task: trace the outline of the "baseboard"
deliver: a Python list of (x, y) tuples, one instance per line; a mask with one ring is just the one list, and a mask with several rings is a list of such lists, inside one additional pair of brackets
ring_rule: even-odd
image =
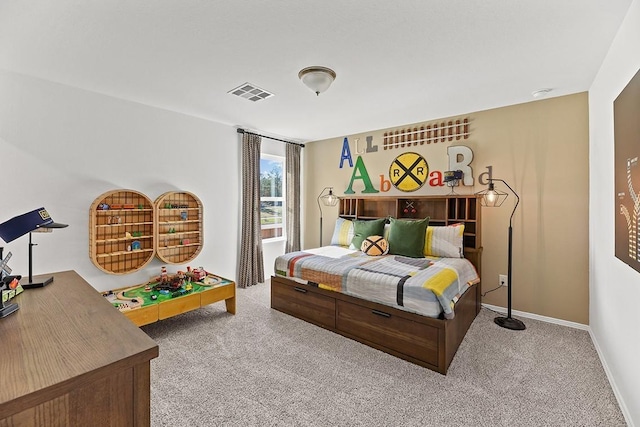
[[(614, 378), (603, 355), (603, 353), (589, 325), (554, 318), (516, 310), (512, 310), (512, 315), (542, 321), (587, 331), (590, 336), (602, 365), (613, 392), (626, 422), (629, 427), (635, 427), (629, 411), (617, 386)], [(482, 306), (495, 312), (504, 313), (508, 312), (506, 308), (483, 303)]]
[(606, 375), (612, 388), (612, 389), (628, 427), (634, 427), (635, 425), (631, 419), (631, 415), (619, 390), (616, 383), (614, 378), (609, 368), (603, 353), (599, 344), (595, 336), (589, 327), (589, 333), (597, 353), (602, 364)]
[[(512, 310), (512, 315), (537, 320), (569, 327), (582, 330), (591, 331), (588, 325), (578, 323), (550, 317), (540, 315), (516, 310)], [(501, 313), (504, 313), (508, 312), (506, 308), (483, 303), (482, 306), (494, 311)]]

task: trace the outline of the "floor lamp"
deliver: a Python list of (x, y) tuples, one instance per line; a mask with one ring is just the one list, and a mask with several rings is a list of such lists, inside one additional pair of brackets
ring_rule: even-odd
[(45, 286), (49, 284), (53, 281), (53, 276), (42, 282), (34, 282), (32, 274), (33, 266), (33, 248), (36, 244), (32, 243), (32, 232), (51, 232), (55, 228), (63, 228), (69, 225), (54, 222), (45, 208), (40, 208), (15, 217), (1, 224), (0, 225), (0, 237), (7, 243), (8, 243), (28, 233), (29, 233), (29, 282), (21, 285), (26, 289)]
[(512, 317), (512, 233), (512, 223), (515, 212), (520, 200), (518, 194), (503, 180), (490, 178), (488, 189), (475, 193), (480, 199), (481, 206), (490, 207), (500, 207), (509, 195), (509, 194), (495, 189), (494, 181), (498, 181), (506, 185), (516, 198), (516, 203), (510, 217), (508, 233), (508, 274), (507, 279), (508, 305), (506, 317), (495, 317), (494, 322), (500, 326), (508, 329), (517, 330), (524, 330), (526, 327), (523, 322)]
[(335, 206), (339, 202), (339, 198), (334, 194), (331, 187), (325, 187), (317, 197), (317, 201), (320, 212), (320, 247), (322, 247), (322, 236), (323, 232), (322, 231), (323, 225), (322, 208), (320, 202), (322, 202), (326, 206)]

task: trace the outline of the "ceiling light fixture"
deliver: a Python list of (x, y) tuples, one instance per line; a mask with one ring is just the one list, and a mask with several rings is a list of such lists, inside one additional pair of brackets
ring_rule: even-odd
[(336, 77), (336, 73), (332, 70), (326, 67), (318, 66), (311, 66), (301, 70), (298, 75), (302, 82), (318, 95), (328, 89)]
[(532, 93), (533, 98), (540, 98), (544, 97), (552, 91), (554, 89), (548, 88), (543, 88), (545, 89), (540, 89), (533, 92)]

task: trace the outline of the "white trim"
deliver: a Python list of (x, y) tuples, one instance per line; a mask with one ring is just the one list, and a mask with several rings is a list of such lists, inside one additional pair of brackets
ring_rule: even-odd
[(603, 353), (600, 346), (597, 341), (595, 335), (589, 327), (589, 333), (597, 353), (602, 364), (606, 375), (608, 379), (613, 392), (616, 399), (627, 424), (630, 427), (635, 427), (630, 413), (626, 405), (622, 395), (619, 390), (616, 383), (613, 375), (609, 368)]
[(261, 225), (261, 230), (272, 229), (280, 228), (284, 228), (284, 226), (282, 222), (279, 223), (267, 224), (265, 224)]
[(263, 245), (266, 244), (274, 242), (286, 241), (286, 236), (279, 236), (277, 237), (267, 238), (263, 238), (262, 241)]
[[(545, 322), (587, 331), (590, 336), (602, 365), (619, 407), (629, 427), (635, 427), (631, 419), (631, 415), (617, 386), (614, 377), (609, 368), (603, 353), (589, 325), (554, 318), (516, 310), (512, 310), (513, 315), (520, 317), (528, 318)], [(507, 309), (503, 307), (482, 303), (482, 307), (501, 313), (506, 313)]]
[[(582, 330), (591, 331), (588, 325), (578, 323), (564, 320), (521, 311), (516, 310), (512, 310), (512, 314), (518, 316), (560, 325)], [(507, 309), (503, 307), (486, 304), (482, 302), (482, 306), (494, 311), (502, 313), (506, 313)]]

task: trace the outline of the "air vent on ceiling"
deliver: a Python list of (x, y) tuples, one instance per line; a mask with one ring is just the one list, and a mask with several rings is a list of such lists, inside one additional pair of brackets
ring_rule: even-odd
[(247, 99), (254, 102), (262, 100), (273, 96), (275, 95), (262, 89), (254, 85), (247, 82), (227, 92), (229, 93)]

